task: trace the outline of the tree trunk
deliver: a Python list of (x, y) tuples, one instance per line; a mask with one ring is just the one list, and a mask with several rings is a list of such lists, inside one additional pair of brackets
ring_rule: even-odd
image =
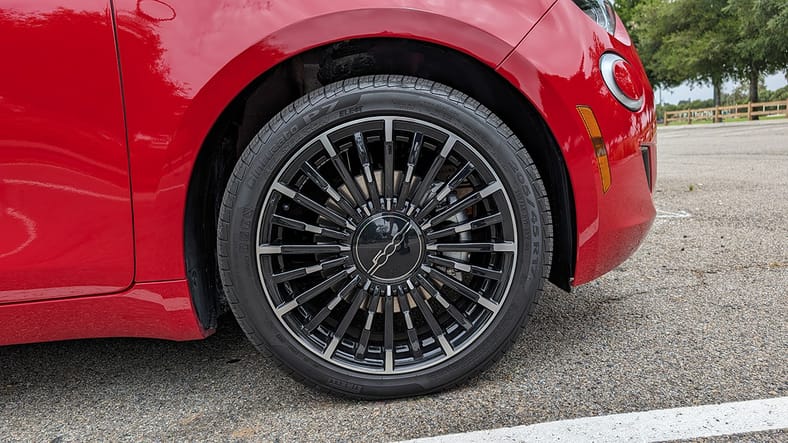
[(717, 123), (722, 121), (719, 115), (719, 108), (721, 104), (721, 94), (722, 82), (720, 78), (712, 78), (713, 90), (713, 105), (715, 108), (715, 113), (714, 117), (713, 122)]
[[(758, 94), (759, 72), (755, 67), (751, 67), (749, 75), (750, 79), (750, 84), (749, 99), (750, 103), (757, 103), (759, 99), (758, 98)], [(759, 120), (758, 116), (752, 116), (751, 119), (754, 120)]]

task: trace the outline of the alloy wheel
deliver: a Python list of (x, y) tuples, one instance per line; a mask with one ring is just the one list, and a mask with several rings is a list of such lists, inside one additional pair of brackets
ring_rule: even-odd
[(495, 171), (471, 142), (439, 124), (411, 117), (390, 115), (360, 118), (330, 128), (308, 142), (286, 161), (262, 199), (257, 223), (256, 256), (260, 283), (273, 312), (291, 335), (307, 349), (329, 363), (354, 371), (375, 374), (409, 373), (441, 363), (467, 348), (494, 320), (509, 291), (516, 262), (517, 231), (510, 198)]

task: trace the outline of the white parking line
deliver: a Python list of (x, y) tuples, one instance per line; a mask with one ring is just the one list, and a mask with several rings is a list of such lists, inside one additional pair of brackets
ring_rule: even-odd
[(687, 212), (682, 210), (676, 211), (669, 211), (658, 209), (656, 211), (656, 218), (688, 218), (692, 215)]
[(784, 429), (788, 429), (788, 397), (768, 399), (630, 413), (566, 420), (515, 427), (448, 435), (413, 440), (409, 442), (419, 443), (522, 442), (591, 442), (595, 441), (614, 442), (646, 442), (707, 437)]

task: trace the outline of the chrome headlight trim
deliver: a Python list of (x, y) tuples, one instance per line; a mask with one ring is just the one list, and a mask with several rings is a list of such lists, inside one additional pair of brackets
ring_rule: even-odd
[(631, 111), (636, 112), (643, 108), (644, 100), (643, 95), (637, 99), (633, 99), (627, 96), (622, 90), (616, 81), (614, 71), (615, 65), (619, 60), (627, 63), (624, 58), (616, 54), (608, 52), (602, 55), (599, 62), (600, 69), (604, 82), (614, 97), (625, 107)]

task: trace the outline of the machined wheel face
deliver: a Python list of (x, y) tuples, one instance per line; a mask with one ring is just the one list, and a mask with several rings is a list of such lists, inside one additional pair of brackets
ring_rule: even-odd
[(468, 96), (432, 81), (402, 76), (358, 77), (324, 87), (290, 105), (264, 126), (246, 148), (227, 185), (219, 215), (217, 249), (224, 294), (239, 323), (254, 345), (274, 356), (300, 380), (346, 395), (362, 398), (388, 398), (425, 393), (455, 385), (488, 367), (512, 345), (541, 289), (550, 265), (550, 210), (538, 171), (521, 143), (495, 115)]
[(473, 342), (494, 320), (509, 288), (516, 263), (517, 234), (510, 199), (497, 174), (473, 144), (447, 129), (421, 119), (399, 116), (375, 116), (350, 121), (324, 131), (304, 146), (284, 164), (262, 202), (257, 231), (257, 256), (260, 282), (271, 308), (293, 337), (304, 347), (332, 364), (363, 373), (392, 374), (417, 371), (449, 359)]

